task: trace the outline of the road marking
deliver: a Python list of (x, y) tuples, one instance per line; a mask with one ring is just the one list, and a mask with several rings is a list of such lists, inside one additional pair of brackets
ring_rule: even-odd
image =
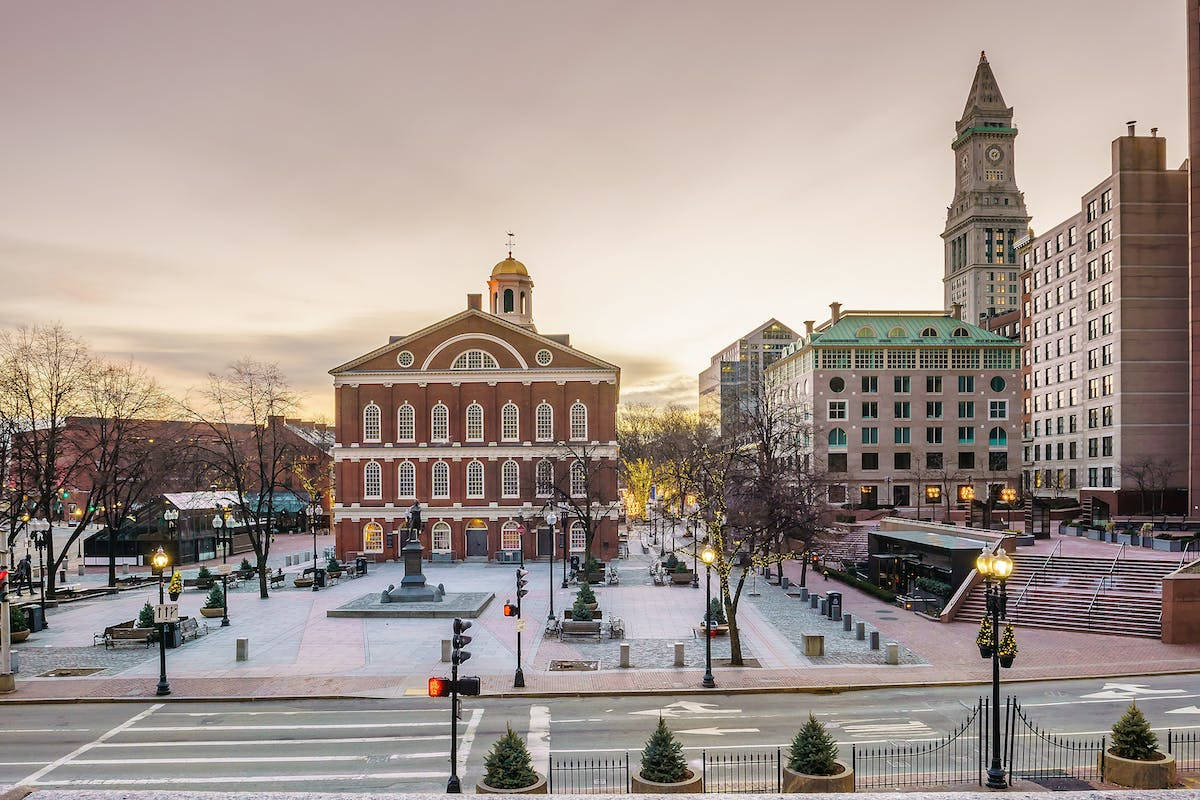
[(1128, 699), (1138, 696), (1161, 695), (1177, 695), (1183, 693), (1184, 689), (1170, 689), (1160, 690), (1152, 689), (1144, 684), (1135, 684), (1106, 682), (1101, 691), (1088, 694), (1080, 695), (1084, 699)]
[(45, 761), (18, 761), (14, 762), (0, 762), (0, 766), (40, 766), (50, 763)]
[(160, 747), (230, 746), (329, 744), (345, 744), (450, 740), (449, 733), (444, 735), (364, 737), (344, 738), (281, 739), (241, 740), (197, 740), (142, 742), (107, 742), (97, 745), (97, 748), (137, 748)]
[(412, 753), (393, 754), (388, 756), (388, 760), (424, 759), (425, 758), (446, 758), (448, 754), (447, 751), (440, 751), (436, 752)]
[(157, 703), (136, 714), (117, 726), (108, 730), (92, 741), (81, 746), (70, 753), (52, 762), (20, 781), (15, 783), (30, 785), (34, 784), (41, 778), (58, 767), (68, 762), (99, 744), (131, 727), (141, 720), (149, 716), (162, 707), (163, 703)]
[(53, 733), (76, 732), (87, 732), (95, 729), (87, 728), (50, 728), (28, 729), (13, 729), (0, 729), (0, 734), (29, 733)]
[(142, 726), (129, 729), (130, 732), (184, 732), (207, 731), (264, 730), (309, 730), (332, 729), (387, 728), (445, 726), (446, 722), (441, 720), (426, 722), (373, 723), (336, 723), (293, 725), (211, 725), (185, 726)]
[(71, 779), (40, 781), (31, 785), (28, 780), (20, 782), (27, 785), (44, 786), (111, 786), (164, 784), (168, 785), (191, 784), (244, 784), (296, 782), (336, 781), (395, 780), (410, 778), (446, 778), (445, 771), (433, 772), (407, 772), (316, 774), (258, 776), (206, 776), (184, 777), (168, 776), (144, 778), (84, 779)]
[(679, 730), (675, 733), (684, 734), (720, 736), (729, 733), (759, 733), (759, 728), (752, 728), (724, 729), (716, 727), (709, 727), (707, 728), (701, 728), (685, 730)]
[[(1122, 702), (1128, 700), (1133, 696), (1121, 695), (1102, 699), (1077, 700), (1040, 703), (1021, 703), (1021, 708), (1032, 708), (1087, 704), (1098, 704)], [(1141, 704), (1158, 701), (1176, 701), (1182, 699), (1190, 699), (1200, 697), (1200, 694), (1173, 694), (1161, 696), (1137, 696), (1137, 701)]]
[(665, 718), (670, 717), (678, 717), (690, 714), (694, 715), (703, 714), (740, 714), (742, 709), (721, 709), (715, 704), (690, 701), (678, 701), (665, 706), (638, 711), (628, 713), (632, 715), (661, 716)]
[(146, 764), (188, 764), (233, 763), (283, 762), (334, 761), (365, 761), (369, 757), (365, 755), (300, 755), (294, 756), (217, 757), (148, 758), (94, 759), (78, 759), (72, 762), (70, 766), (83, 765)]
[(472, 710), (472, 716), (462, 737), (457, 751), (459, 762), (457, 773), (461, 775), (465, 772), (465, 765), (475, 738), (478, 726), (484, 711), (483, 709), (477, 708)]
[(906, 723), (872, 724), (846, 724), (839, 727), (847, 734), (878, 735), (898, 734), (911, 733), (925, 735), (934, 735), (935, 733), (929, 726), (922, 722), (913, 720)]
[(1167, 714), (1200, 714), (1200, 707), (1193, 705), (1192, 706), (1182, 707), (1164, 712)]
[(530, 709), (530, 719), (527, 737), (527, 743), (533, 765), (534, 770), (544, 775), (549, 774), (551, 713), (548, 706), (534, 705)]
[(555, 720), (555, 724), (591, 723), (607, 721), (602, 718), (581, 718), (579, 719), (567, 719)]
[(157, 716), (176, 716), (199, 717), (224, 716), (255, 716), (336, 714), (340, 716), (351, 714), (374, 714), (378, 713), (393, 714), (434, 713), (435, 709), (332, 709), (330, 710), (297, 710), (275, 711), (220, 711), (198, 712), (162, 712)]

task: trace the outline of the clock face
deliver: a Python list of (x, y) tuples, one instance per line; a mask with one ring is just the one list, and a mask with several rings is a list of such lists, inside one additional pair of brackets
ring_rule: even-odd
[(1003, 156), (1002, 150), (996, 146), (990, 146), (986, 152), (986, 156), (989, 161), (994, 164), (999, 162)]

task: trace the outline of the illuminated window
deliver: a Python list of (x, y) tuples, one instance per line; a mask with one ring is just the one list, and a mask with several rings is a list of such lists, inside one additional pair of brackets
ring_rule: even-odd
[(501, 531), (501, 550), (512, 551), (521, 550), (520, 528), (518, 522), (510, 521), (503, 524)]
[(383, 548), (383, 528), (378, 522), (369, 522), (364, 526), (362, 536), (363, 541), (362, 548), (364, 552), (382, 552)]

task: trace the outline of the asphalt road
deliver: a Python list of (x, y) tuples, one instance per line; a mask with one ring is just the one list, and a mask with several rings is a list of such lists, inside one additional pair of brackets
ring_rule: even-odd
[[(448, 700), (415, 699), (389, 700), (222, 703), (133, 703), (0, 706), (0, 785), (21, 783), (52, 787), (166, 788), (184, 790), (258, 789), (340, 791), (440, 791), (445, 786), (450, 738)], [(636, 769), (636, 758), (660, 712), (680, 737), (690, 759), (698, 759), (702, 749), (747, 753), (786, 745), (810, 711), (829, 726), (843, 749), (925, 741), (943, 736), (967, 717), (983, 688), (898, 689), (838, 694), (779, 694), (664, 697), (598, 697), (522, 700), (467, 698), (457, 733), (465, 790), (472, 790), (489, 746), (509, 725), (528, 738), (536, 768), (545, 773), (548, 760), (623, 759), (627, 749)], [(1103, 736), (1131, 699), (1136, 699), (1156, 729), (1200, 730), (1200, 683), (1194, 675), (1137, 679), (1095, 680), (1007, 685), (1034, 721), (1056, 733)]]

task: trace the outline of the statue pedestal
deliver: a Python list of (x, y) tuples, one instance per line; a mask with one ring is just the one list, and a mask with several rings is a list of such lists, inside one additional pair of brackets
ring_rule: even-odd
[(398, 590), (392, 584), (381, 596), (380, 600), (385, 603), (408, 602), (442, 602), (445, 592), (441, 585), (435, 588), (428, 587), (422, 571), (422, 560), (423, 550), (418, 538), (412, 536), (401, 549), (405, 568), (405, 575)]

